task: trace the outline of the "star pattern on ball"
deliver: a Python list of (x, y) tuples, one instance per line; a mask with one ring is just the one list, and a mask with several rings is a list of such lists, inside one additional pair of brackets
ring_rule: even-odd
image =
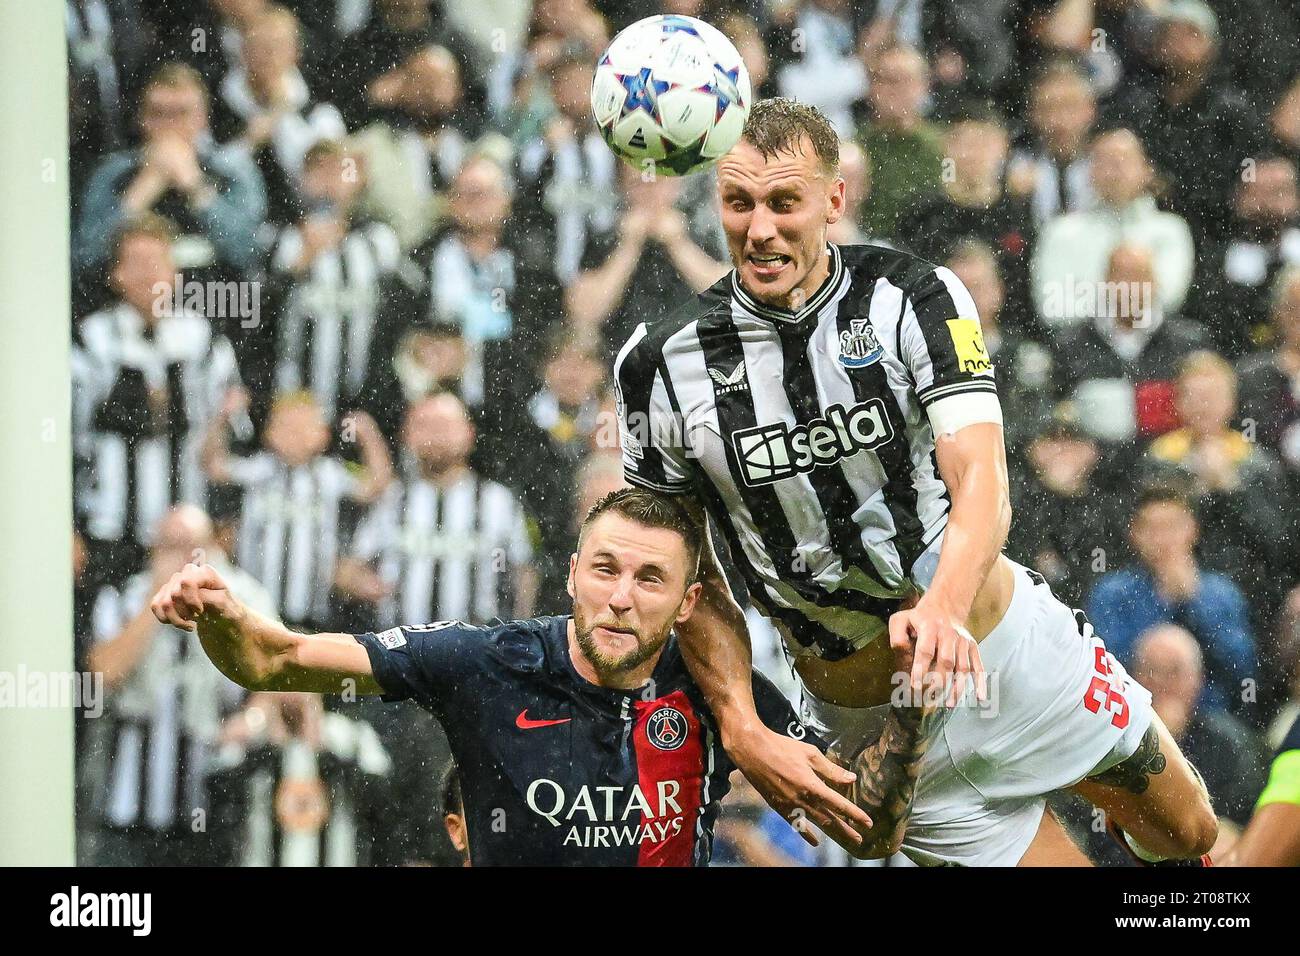
[(714, 69), (715, 77), (712, 89), (704, 88), (705, 92), (711, 92), (716, 98), (717, 108), (715, 122), (720, 119), (726, 110), (733, 102), (744, 108), (738, 83), (740, 72), (740, 66), (725, 70), (720, 64), (714, 63)]
[(640, 109), (657, 122), (662, 122), (658, 112), (658, 96), (670, 88), (670, 83), (652, 78), (652, 69), (642, 68), (639, 72), (632, 74), (616, 74), (626, 91), (626, 97), (623, 109), (624, 116)]
[(664, 35), (680, 32), (699, 37), (699, 32), (690, 19), (681, 15), (669, 14), (662, 17), (660, 28)]
[(655, 162), (657, 168), (665, 169), (673, 175), (680, 176), (689, 174), (700, 162), (699, 150), (702, 146), (706, 136), (701, 136), (697, 141), (684, 147), (677, 147), (664, 139), (665, 157)]

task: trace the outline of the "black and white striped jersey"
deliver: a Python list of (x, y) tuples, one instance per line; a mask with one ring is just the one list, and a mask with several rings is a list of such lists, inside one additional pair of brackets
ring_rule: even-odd
[(352, 541), (351, 553), (358, 559), (373, 564), (381, 579), (394, 590), (379, 604), (379, 620), (388, 622), (457, 619), (476, 623), (515, 616), (515, 586), (518, 569), (532, 562), (532, 545), (523, 506), (508, 488), (469, 471), (445, 488), (420, 477), (410, 465), (403, 480), (393, 483), (361, 522)]
[(265, 724), (245, 742), (223, 742), (214, 755), (211, 781), (214, 824), (227, 855), (221, 865), (262, 866), (368, 866), (377, 828), (383, 825), (385, 782), (393, 762), (371, 725), (336, 712), (321, 715), (318, 742), (295, 736), (280, 742), (271, 741)]
[(897, 603), (928, 583), (933, 561), (917, 562), (924, 553), (933, 556), (947, 520), (950, 496), (938, 473), (934, 437), (979, 421), (1002, 422), (991, 361), (983, 343), (974, 302), (953, 272), (903, 252), (870, 245), (829, 245), (830, 276), (797, 312), (761, 304), (740, 286), (734, 271), (672, 316), (637, 329), (616, 358), (615, 375), (626, 478), (634, 484), (670, 493), (696, 493), (724, 535), (754, 604), (776, 624), (791, 645), (829, 660), (841, 659), (883, 633)]
[[(371, 346), (377, 332), (385, 280), (399, 268), (400, 250), (395, 232), (383, 223), (371, 223), (352, 229), (335, 248), (320, 253), (303, 277), (291, 279), (277, 337), (276, 384), (278, 391), (311, 390), (329, 421), (346, 412), (360, 394), (371, 363)], [(284, 228), (272, 259), (272, 270), (286, 278), (302, 251), (303, 237), (296, 225)]]
[(77, 507), (92, 538), (108, 541), (130, 540), (145, 545), (151, 540), (155, 524), (172, 505), (183, 502), (206, 506), (207, 483), (197, 455), (206, 425), (216, 413), (227, 390), (240, 384), (234, 349), (226, 338), (213, 334), (209, 320), (191, 311), (165, 315), (150, 324), (125, 302), (86, 316), (77, 327), (72, 353), (74, 435), (79, 459), (86, 464), (77, 486)]
[(605, 232), (615, 228), (617, 211), (617, 160), (600, 135), (593, 130), (582, 137), (576, 137), (556, 145), (540, 135), (520, 150), (518, 164), (522, 194), (515, 207), (516, 213), (544, 220), (544, 231), (539, 238), (550, 239), (555, 275), (566, 285), (577, 277), (589, 231)]
[[(96, 821), (115, 828), (142, 827), (159, 831), (189, 830), (197, 810), (206, 812), (208, 763), (223, 718), (243, 700), (244, 690), (222, 675), (204, 653), (196, 634), (157, 623), (144, 654), (109, 695), (104, 715), (88, 728), (86, 777), (91, 783)], [(118, 638), (132, 619), (145, 611), (157, 585), (146, 571), (117, 586), (106, 586), (97, 593), (93, 611), (94, 639), (99, 644)], [(245, 603), (262, 613), (271, 612), (266, 594), (255, 581), (213, 554), (213, 565)]]
[(295, 625), (322, 627), (328, 616), (328, 601), (337, 559), (344, 536), (343, 502), (357, 495), (359, 480), (342, 461), (324, 454), (305, 464), (291, 466), (266, 450), (246, 458), (233, 459), (228, 466), (232, 482), (243, 487), (241, 518), (237, 533), (236, 552), (238, 565), (263, 583), (284, 621)]

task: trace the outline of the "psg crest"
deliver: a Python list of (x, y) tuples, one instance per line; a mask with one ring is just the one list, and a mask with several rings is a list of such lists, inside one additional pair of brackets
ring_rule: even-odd
[(646, 722), (646, 731), (648, 739), (658, 750), (671, 751), (679, 748), (686, 742), (688, 727), (685, 715), (672, 706), (664, 706), (653, 712)]
[(850, 330), (840, 333), (840, 351), (839, 360), (846, 368), (857, 368), (867, 366), (879, 360), (884, 352), (876, 337), (873, 328), (868, 319), (850, 319)]

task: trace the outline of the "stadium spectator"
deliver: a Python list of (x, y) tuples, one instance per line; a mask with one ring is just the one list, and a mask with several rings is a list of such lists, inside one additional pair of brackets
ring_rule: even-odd
[(713, 196), (713, 183), (698, 177), (685, 182), (677, 177), (644, 175), (628, 165), (620, 169), (623, 203), (617, 228), (609, 233), (589, 236), (578, 275), (564, 290), (565, 312), (582, 334), (602, 339), (609, 344), (624, 342), (637, 325), (668, 313), (690, 295), (706, 289), (724, 275), (725, 246)]
[(273, 616), (273, 603), (255, 580), (233, 567), (215, 545), (208, 516), (190, 504), (170, 510), (157, 525), (148, 568), (121, 585), (102, 588), (94, 605), (95, 640), (86, 660), (90, 670), (103, 674), (107, 705), (102, 719), (91, 722), (88, 766), (82, 768), (91, 790), (92, 820), (88, 844), (81, 849), (82, 864), (138, 867), (210, 864), (216, 860), (215, 845), (206, 820), (209, 811), (207, 762), (218, 737), (221, 718), (242, 700), (244, 691), (217, 672), (199, 645), (197, 635), (159, 624), (148, 608), (155, 590), (189, 561), (211, 563), (226, 580), (237, 581), (249, 596), (249, 606)]
[(1089, 145), (1097, 113), (1096, 98), (1082, 68), (1067, 62), (1057, 62), (1048, 65), (1031, 86), (1028, 140), (1011, 154), (1012, 170), (1025, 169), (1032, 178), (1030, 200), (1036, 225), (1041, 228), (1056, 215), (1090, 209), (1096, 202), (1089, 166)]
[(1105, 458), (1098, 442), (1081, 426), (1070, 403), (1062, 403), (1049, 414), (1038, 420), (1013, 483), (1013, 508), (1018, 517), (1009, 534), (1008, 549), (1025, 556), (1032, 567), (1045, 577), (1055, 594), (1072, 607), (1080, 607), (1100, 574), (1122, 563), (1129, 555), (1122, 533), (1125, 516), (1122, 503), (1113, 491), (1117, 484), (1113, 464)]
[(575, 485), (575, 505), (570, 524), (570, 535), (576, 535), (584, 518), (597, 501), (610, 492), (626, 486), (623, 476), (620, 455), (598, 452), (589, 456), (578, 469)]
[[(77, 486), (77, 510), (85, 524), (92, 581), (117, 585), (142, 567), (150, 534), (170, 505), (182, 502), (205, 505), (207, 484), (200, 467), (199, 449), (204, 431), (226, 396), (240, 385), (234, 350), (226, 339), (213, 333), (208, 320), (176, 303), (171, 224), (159, 217), (147, 215), (127, 221), (118, 231), (111, 249), (110, 284), (118, 298), (112, 305), (83, 318), (73, 330), (73, 418), (81, 470)], [(246, 438), (252, 426), (241, 416), (235, 423)]]
[(242, 36), (242, 65), (228, 71), (221, 82), (213, 108), (213, 131), (217, 140), (246, 150), (256, 165), (266, 186), (267, 222), (281, 225), (295, 220), (303, 162), (308, 150), (317, 142), (342, 138), (347, 132), (338, 109), (316, 97), (300, 71), (301, 26), (292, 12), (282, 7), (272, 7), (249, 22)]
[(1212, 333), (1217, 350), (1232, 360), (1271, 342), (1269, 296), (1280, 274), (1289, 267), (1300, 266), (1300, 192), (1295, 164), (1284, 157), (1260, 158), (1251, 175), (1242, 179), (1235, 190), (1232, 214), (1225, 238), (1210, 248), (1202, 284), (1205, 294), (1198, 297), (1195, 313)]
[[(252, 21), (268, 12), (273, 6), (271, 0), (188, 0), (184, 3), (156, 4), (141, 4), (147, 8), (141, 11), (151, 24), (155, 40), (155, 50), (160, 59), (175, 57), (199, 71), (209, 91), (216, 91), (228, 70), (239, 68), (242, 63), (243, 33)], [(319, 49), (315, 42), (308, 41), (304, 46), (309, 50)]]
[(1235, 581), (1249, 583), (1257, 618), (1261, 609), (1270, 613), (1280, 599), (1289, 560), (1285, 545), (1295, 518), (1290, 512), (1281, 466), (1272, 453), (1244, 435), (1236, 413), (1236, 377), (1231, 365), (1214, 352), (1198, 351), (1187, 356), (1180, 365), (1175, 386), (1175, 407), (1182, 426), (1155, 439), (1148, 449), (1145, 470), (1152, 482), (1182, 483), (1192, 496), (1201, 528), (1209, 530), (1199, 550), (1208, 565), (1227, 574)]
[(1207, 708), (1241, 710), (1245, 681), (1257, 679), (1255, 648), (1246, 598), (1234, 583), (1221, 574), (1201, 568), (1195, 550), (1200, 529), (1191, 506), (1178, 491), (1157, 487), (1142, 491), (1129, 526), (1130, 542), (1139, 560), (1132, 566), (1102, 576), (1088, 599), (1087, 612), (1110, 652), (1127, 667), (1132, 666), (1138, 635), (1159, 623), (1179, 624), (1194, 635), (1204, 655), (1206, 683), (1198, 705)]
[(596, 10), (589, 0), (539, 0), (532, 4), (522, 48), (497, 60), (497, 68), (489, 82), (489, 100), (496, 123), (516, 143), (526, 142), (543, 131), (553, 108), (546, 83), (547, 72), (551, 64), (567, 50), (576, 49), (583, 52), (589, 62), (595, 63), (608, 45), (611, 35), (605, 16)]
[(943, 183), (941, 192), (919, 199), (899, 223), (899, 235), (903, 243), (920, 256), (942, 262), (962, 239), (977, 239), (996, 250), (1011, 307), (1009, 317), (1022, 317), (1028, 294), (1024, 278), (1036, 231), (1027, 199), (1011, 192), (1003, 178), (1010, 144), (1005, 122), (993, 112), (977, 108), (951, 125), (946, 133)]
[(618, 161), (590, 120), (593, 67), (585, 53), (575, 49), (563, 52), (548, 65), (549, 90), (557, 110), (542, 133), (520, 148), (518, 158), (519, 189), (515, 207), (523, 234), (520, 248), (526, 253), (533, 251), (538, 258), (530, 263), (534, 269), (550, 268), (561, 283), (570, 283), (577, 273), (588, 232), (607, 232), (615, 226)]
[(1066, 301), (1070, 308), (1086, 313), (1087, 319), (1073, 328), (1059, 329), (1053, 340), (1065, 394), (1075, 399), (1083, 425), (1095, 436), (1111, 442), (1130, 442), (1135, 436), (1152, 437), (1177, 426), (1172, 375), (1185, 355), (1207, 344), (1201, 326), (1164, 311), (1160, 304), (1160, 269), (1153, 253), (1145, 248), (1121, 244), (1109, 253), (1104, 282), (1086, 285), (1080, 298)]
[(1115, 112), (1130, 118), (1166, 185), (1165, 197), (1171, 210), (1187, 221), (1200, 244), (1220, 234), (1234, 183), (1244, 158), (1255, 155), (1268, 142), (1260, 110), (1248, 100), (1234, 82), (1214, 72), (1221, 53), (1221, 35), (1216, 14), (1203, 0), (1170, 0), (1161, 7), (1152, 58), (1158, 77), (1155, 88), (1131, 86), (1116, 98)]
[(543, 556), (541, 594), (556, 594), (563, 590), (573, 538), (571, 523), (579, 468), (586, 459), (599, 428), (606, 387), (607, 365), (603, 348), (576, 335), (570, 327), (557, 324), (548, 336), (541, 386), (520, 409), (505, 408), (495, 415), (484, 456), (495, 464), (498, 479), (514, 485), (537, 524)]
[(867, 99), (869, 114), (857, 122), (856, 138), (872, 160), (871, 201), (862, 207), (859, 223), (866, 235), (897, 239), (901, 221), (921, 198), (938, 192), (942, 185), (944, 143), (941, 131), (925, 119), (923, 108), (928, 93), (929, 69), (924, 57), (911, 47), (895, 46), (883, 52), (873, 66)]
[(69, 122), (69, 192), (73, 207), (73, 223), (78, 220), (77, 210), (93, 161), (104, 154), (124, 148), (129, 125), (128, 104), (134, 102), (149, 46), (148, 28), (140, 14), (138, 0), (66, 0), (66, 27), (69, 62), (68, 98)]
[(984, 343), (997, 369), (1000, 401), (1004, 410), (1004, 429), (1008, 450), (1014, 453), (1021, 450), (1037, 420), (1047, 413), (1055, 390), (1054, 357), (1048, 348), (1021, 333), (1014, 323), (1008, 328), (1004, 326), (1003, 319), (1007, 298), (999, 260), (993, 248), (979, 240), (964, 240), (953, 249), (945, 264), (962, 282), (971, 295), (977, 310)]
[(1231, 715), (1215, 709), (1198, 707), (1204, 683), (1201, 646), (1185, 628), (1171, 624), (1160, 624), (1140, 634), (1133, 648), (1133, 677), (1152, 693), (1152, 706), (1182, 750), (1202, 774), (1217, 814), (1244, 827), (1266, 778), (1267, 754), (1262, 742), (1252, 729)]
[(892, 42), (905, 44), (924, 51), (926, 58), (933, 66), (935, 116), (946, 121), (960, 114), (963, 104), (974, 98), (987, 98), (997, 90), (1012, 67), (1012, 43), (1007, 27), (1007, 0), (972, 5), (960, 0), (927, 0), (923, 3), (884, 0), (875, 5), (874, 16), (860, 32), (859, 49), (868, 63), (874, 62), (874, 51)]
[(1300, 488), (1300, 265), (1288, 267), (1279, 273), (1273, 285), (1270, 308), (1275, 344), (1271, 349), (1262, 350), (1244, 358), (1238, 363), (1242, 424), (1253, 423), (1255, 440), (1278, 455), (1288, 469), (1293, 497)]
[(464, 405), (452, 395), (442, 393), (411, 405), (403, 428), (403, 453), (399, 477), (360, 523), (347, 554), (339, 559), (333, 578), (342, 594), (373, 606), (377, 622), (386, 627), (397, 621), (460, 620), (473, 623), (528, 617), (536, 601), (537, 578), (533, 563), (533, 525), (519, 500), (506, 488), (475, 473), (468, 463), (476, 435)]
[(775, 79), (770, 74), (772, 58), (758, 21), (748, 14), (741, 12), (723, 14), (715, 25), (733, 42), (745, 65), (750, 77), (753, 100), (778, 95)]
[(1099, 95), (1109, 94), (1123, 81), (1131, 82), (1132, 58), (1127, 50), (1125, 22), (1130, 11), (1127, 3), (1098, 3), (1093, 0), (1010, 0), (1005, 15), (1010, 27), (1018, 68), (1004, 77), (1003, 98), (1013, 112), (1027, 99), (1025, 92), (1033, 77), (1031, 69), (1034, 64), (1064, 60), (1079, 62)]
[(1300, 33), (1300, 11), (1292, 4), (1275, 0), (1207, 0), (1218, 20), (1221, 36), (1221, 54), (1210, 82), (1219, 84), (1227, 73), (1249, 100), (1267, 106), (1277, 94), (1280, 79), (1293, 75), (1300, 66), (1300, 52), (1293, 41)]
[[(385, 629), (400, 621), (462, 620), (481, 623), (530, 615), (538, 592), (530, 524), (518, 499), (506, 487), (478, 475), (468, 463), (475, 432), (463, 404), (449, 393), (414, 401), (407, 413), (402, 436), (403, 448), (399, 479), (361, 521), (347, 554), (339, 560), (334, 581), (342, 594), (360, 606), (360, 618)], [(363, 707), (394, 759), (393, 792), (397, 813), (379, 861), (391, 864), (447, 861), (450, 853), (438, 822), (438, 781), (431, 769), (445, 764), (450, 752), (447, 738), (436, 719), (410, 702), (393, 707)]]
[(380, 325), (393, 320), (388, 299), (394, 295), (401, 255), (396, 234), (385, 223), (369, 221), (357, 212), (356, 201), (364, 180), (344, 146), (334, 141), (321, 141), (310, 148), (304, 160), (303, 187), (304, 209), (278, 235), (270, 259), (270, 275), (280, 303), (276, 330), (275, 391), (311, 390), (328, 422), (334, 423), (343, 412), (359, 404), (373, 359), (373, 343), (386, 340), (389, 332)]
[(150, 211), (169, 217), (180, 229), (176, 266), (186, 270), (210, 267), (239, 271), (253, 266), (260, 252), (255, 235), (265, 216), (265, 187), (255, 165), (241, 152), (215, 148), (208, 132), (209, 93), (200, 75), (189, 66), (169, 62), (158, 69), (144, 87), (140, 119), (143, 142), (139, 148), (119, 151), (107, 156), (96, 168), (87, 187), (74, 242), (74, 264), (84, 270), (101, 265), (110, 254), (113, 234), (125, 219)]
[(828, 227), (828, 240), (837, 244), (859, 244), (869, 242), (880, 245), (890, 245), (886, 239), (867, 237), (859, 224), (862, 208), (870, 199), (872, 174), (871, 160), (864, 149), (853, 141), (841, 141), (839, 147), (839, 171), (845, 182), (845, 207), (843, 216)]
[(376, 361), (363, 391), (363, 408), (374, 417), (382, 432), (393, 446), (399, 445), (401, 426), (408, 406), (426, 397), (443, 392), (454, 394), (464, 403), (477, 423), (482, 426), (483, 381), (481, 363), (471, 363), (470, 348), (458, 323), (419, 314), (400, 335), (397, 345), (384, 350), (376, 343)]
[(767, 46), (776, 54), (773, 73), (781, 95), (817, 106), (828, 118), (841, 138), (850, 135), (853, 129), (851, 106), (867, 89), (867, 71), (862, 60), (857, 56), (853, 5), (847, 0), (798, 0), (793, 3), (777, 5), (773, 12), (775, 30)]
[(344, 425), (343, 434), (352, 433), (364, 463), (359, 471), (350, 470), (339, 458), (326, 453), (331, 443), (331, 429), (311, 392), (286, 392), (277, 397), (262, 435), (263, 449), (247, 456), (232, 456), (227, 448), (227, 421), (239, 410), (238, 402), (229, 402), (212, 421), (203, 444), (203, 465), (212, 481), (242, 488), (241, 518), (237, 534), (237, 563), (265, 584), (282, 619), (291, 626), (319, 629), (328, 625), (330, 614), (328, 599), (337, 555), (343, 545), (351, 517), (345, 503), (368, 504), (377, 499), (393, 477), (387, 446), (372, 419), (361, 412), (352, 412)]
[(212, 828), (219, 866), (369, 866), (392, 808), (386, 787), (392, 762), (374, 730), (367, 723), (339, 712), (324, 712), (320, 695), (293, 693), (252, 693), (242, 709), (225, 720), (213, 756), (209, 785), (212, 797)]
[(1158, 300), (1163, 310), (1177, 313), (1186, 298), (1193, 273), (1195, 250), (1188, 224), (1177, 214), (1160, 211), (1152, 194), (1152, 171), (1141, 142), (1130, 130), (1118, 129), (1102, 133), (1093, 142), (1089, 159), (1090, 179), (1098, 201), (1093, 209), (1067, 213), (1050, 220), (1043, 229), (1031, 262), (1032, 290), (1039, 314), (1049, 326), (1077, 325), (1090, 317), (1080, 309), (1069, 308), (1072, 301), (1103, 281), (1112, 252), (1120, 245), (1136, 245), (1152, 250), (1154, 272), (1159, 281)]
[(355, 133), (352, 141), (370, 171), (362, 205), (369, 214), (392, 225), (405, 248), (413, 247), (429, 236), (445, 213), (445, 192), (465, 160), (475, 136), (459, 111), (465, 93), (457, 60), (445, 47), (435, 45), (419, 48), (371, 83), (368, 95), (374, 105), (371, 121)]
[(459, 323), (468, 347), (470, 369), (465, 376), (483, 381), (483, 400), (516, 400), (531, 384), (531, 374), (518, 375), (519, 356), (535, 353), (541, 344), (544, 324), (553, 317), (553, 280), (525, 268), (516, 238), (506, 230), (512, 203), (512, 185), (505, 170), (488, 155), (477, 155), (465, 161), (448, 191), (450, 222), (411, 255), (428, 283), (420, 311), (438, 320)]
[(476, 128), (481, 124), (484, 92), (474, 73), (465, 76), (468, 63), (467, 45), (463, 37), (446, 23), (441, 4), (428, 0), (374, 0), (370, 5), (370, 17), (360, 29), (348, 35), (329, 56), (326, 73), (331, 83), (327, 98), (341, 109), (349, 130), (359, 130), (376, 117), (376, 106), (384, 106), (374, 100), (374, 83), (420, 50), (436, 45), (451, 53), (456, 62), (456, 73), (464, 78), (463, 120)]

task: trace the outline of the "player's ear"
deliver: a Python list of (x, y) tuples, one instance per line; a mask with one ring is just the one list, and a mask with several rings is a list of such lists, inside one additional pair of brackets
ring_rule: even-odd
[(566, 589), (568, 594), (572, 599), (575, 595), (574, 578), (578, 556), (576, 552), (570, 555), (569, 571), (566, 582)]
[(702, 582), (696, 581), (687, 588), (679, 607), (677, 616), (674, 623), (679, 624), (689, 619), (694, 610), (703, 589)]
[(468, 846), (466, 827), (464, 819), (460, 814), (449, 813), (444, 816), (444, 824), (450, 841), (455, 849), (460, 853), (464, 854)]
[(826, 223), (833, 224), (841, 219), (845, 211), (846, 197), (846, 183), (842, 176), (836, 175), (829, 186), (827, 197), (828, 203)]

